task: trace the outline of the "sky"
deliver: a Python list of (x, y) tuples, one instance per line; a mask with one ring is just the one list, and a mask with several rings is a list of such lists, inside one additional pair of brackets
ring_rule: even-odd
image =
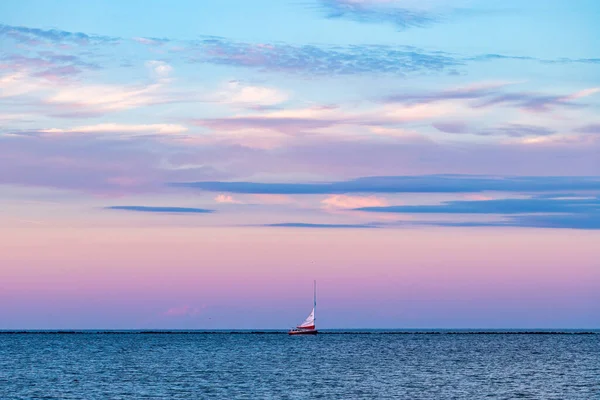
[(313, 279), (318, 281), (318, 328), (600, 328), (600, 47), (600, 3), (594, 0), (306, 0), (136, 1), (23, 0), (0, 3), (0, 329), (285, 329), (301, 322), (311, 309)]

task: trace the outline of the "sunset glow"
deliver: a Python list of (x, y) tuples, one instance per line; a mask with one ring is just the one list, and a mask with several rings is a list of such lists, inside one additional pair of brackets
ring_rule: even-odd
[(313, 279), (319, 283), (319, 320), (321, 328), (600, 328), (600, 93), (599, 4), (592, 1), (569, 2), (460, 0), (456, 1), (351, 1), (347, 0), (178, 2), (98, 2), (25, 0), (0, 4), (0, 329), (230, 329), (289, 328), (311, 310)]

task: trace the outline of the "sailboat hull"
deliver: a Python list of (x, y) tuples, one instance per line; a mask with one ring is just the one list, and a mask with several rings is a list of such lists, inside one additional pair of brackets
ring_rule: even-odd
[(311, 329), (313, 330), (291, 330), (287, 333), (290, 335), (315, 335), (319, 332), (315, 329)]

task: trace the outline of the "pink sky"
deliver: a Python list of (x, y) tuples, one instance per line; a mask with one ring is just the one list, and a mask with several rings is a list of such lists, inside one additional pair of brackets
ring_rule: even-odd
[(82, 221), (71, 226), (35, 226), (3, 228), (0, 239), (0, 262), (3, 278), (0, 282), (0, 319), (6, 328), (286, 328), (301, 320), (311, 307), (312, 280), (317, 279), (319, 286), (319, 325), (323, 328), (487, 328), (502, 327), (531, 328), (598, 327), (600, 271), (597, 266), (600, 231), (563, 231), (515, 228), (415, 228), (348, 230), (233, 227), (122, 227), (118, 230), (105, 227), (89, 227)]

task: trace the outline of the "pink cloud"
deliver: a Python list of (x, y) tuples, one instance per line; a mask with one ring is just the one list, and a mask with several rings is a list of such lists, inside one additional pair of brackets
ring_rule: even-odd
[(371, 221), (375, 220), (380, 221), (397, 221), (401, 219), (411, 219), (404, 216), (392, 215), (384, 213), (373, 213), (353, 210), (353, 209), (363, 207), (371, 207), (386, 206), (390, 204), (384, 198), (373, 196), (359, 196), (337, 195), (332, 195), (321, 201), (322, 207), (323, 209), (332, 214), (343, 215), (365, 219)]
[(385, 199), (374, 196), (359, 196), (337, 195), (333, 195), (321, 201), (324, 207), (328, 209), (347, 209), (365, 207), (373, 207), (384, 206), (389, 205)]
[(220, 90), (214, 94), (214, 100), (218, 102), (235, 105), (251, 107), (272, 106), (284, 102), (289, 98), (288, 94), (278, 89), (269, 87), (247, 85), (243, 84), (238, 81), (230, 81)]
[(187, 132), (187, 127), (177, 124), (128, 124), (106, 123), (102, 123), (100, 124), (79, 126), (63, 129), (53, 128), (40, 130), (40, 132), (47, 133), (81, 133), (104, 134), (144, 135), (147, 134), (177, 134)]
[(219, 195), (214, 198), (215, 201), (219, 203), (239, 204), (241, 203), (241, 202), (235, 199), (230, 195), (219, 194)]

